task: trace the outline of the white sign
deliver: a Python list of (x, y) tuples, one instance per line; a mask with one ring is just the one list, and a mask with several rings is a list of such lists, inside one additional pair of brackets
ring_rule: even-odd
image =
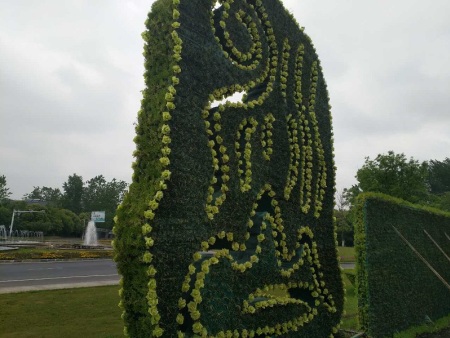
[(91, 212), (91, 220), (95, 222), (105, 222), (105, 211), (95, 211)]

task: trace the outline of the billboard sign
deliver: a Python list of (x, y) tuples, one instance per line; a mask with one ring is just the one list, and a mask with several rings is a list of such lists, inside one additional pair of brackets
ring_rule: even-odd
[(91, 212), (91, 221), (98, 222), (105, 222), (105, 211), (95, 211)]

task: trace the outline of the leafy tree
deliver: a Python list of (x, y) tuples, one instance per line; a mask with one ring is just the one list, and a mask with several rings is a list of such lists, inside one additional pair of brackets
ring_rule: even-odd
[(3, 175), (1, 175), (0, 178), (0, 202), (2, 202), (6, 199), (8, 199), (11, 194), (11, 192), (9, 192), (9, 188), (7, 188), (7, 184), (6, 177)]
[(24, 195), (23, 199), (37, 199), (48, 202), (50, 205), (55, 206), (60, 206), (62, 202), (62, 194), (60, 190), (61, 189), (46, 187), (45, 186), (41, 188), (39, 187), (33, 187), (33, 191), (31, 193), (27, 194)]
[(430, 193), (440, 195), (438, 194), (443, 194), (450, 191), (450, 158), (446, 158), (444, 161), (432, 160), (428, 161), (428, 181)]
[(23, 200), (38, 199), (40, 200), (43, 199), (41, 193), (40, 187), (37, 187), (33, 186), (33, 190), (29, 193), (28, 194), (24, 194), (23, 198), (22, 198)]
[(450, 191), (448, 191), (439, 196), (439, 200), (437, 205), (438, 207), (439, 208), (443, 210), (448, 211), (450, 212)]
[(78, 218), (79, 216), (81, 222), (82, 222), (85, 227), (87, 224), (91, 219), (91, 213), (89, 212), (83, 212), (78, 215)]
[(351, 221), (351, 215), (348, 209), (350, 205), (350, 200), (346, 197), (345, 190), (337, 194), (336, 199), (336, 208), (334, 211), (334, 215), (336, 222), (336, 226), (338, 237), (341, 242), (341, 246), (345, 246), (346, 241), (353, 243), (353, 225)]
[(99, 175), (86, 182), (86, 185), (83, 191), (83, 208), (85, 212), (96, 211), (105, 211), (105, 218), (106, 216), (105, 224), (101, 227), (112, 228), (113, 224), (113, 218), (118, 205), (120, 204), (124, 196), (128, 184), (124, 181), (119, 181), (114, 178), (111, 182), (107, 182), (103, 175)]
[(353, 237), (354, 233), (352, 220), (350, 210), (338, 210), (334, 209), (334, 215), (336, 222), (336, 227), (338, 239), (341, 246), (353, 246)]
[(14, 209), (19, 210), (26, 210), (27, 208), (27, 204), (23, 201), (16, 201), (5, 199), (0, 205), (0, 225), (5, 225), (9, 226), (10, 222), (11, 222), (12, 214)]
[(34, 231), (43, 231), (47, 235), (72, 236), (81, 236), (83, 229), (83, 225), (78, 216), (69, 210), (33, 204), (28, 206), (27, 210), (44, 211), (46, 213), (24, 213), (17, 216), (16, 219), (14, 228), (19, 230), (24, 229)]
[(345, 202), (348, 207), (350, 207), (354, 205), (355, 199), (362, 191), (359, 185), (353, 185), (349, 188), (344, 188), (342, 194), (343, 199), (345, 199)]
[(400, 198), (415, 203), (426, 200), (428, 195), (427, 181), (428, 171), (428, 166), (426, 162), (421, 163), (411, 157), (409, 161), (404, 154), (395, 154), (392, 150), (385, 154), (379, 154), (373, 161), (368, 157), (365, 158), (365, 164), (357, 171), (356, 178), (359, 183), (346, 190), (347, 197), (351, 202), (360, 192), (379, 192)]
[(62, 207), (66, 209), (70, 210), (76, 214), (79, 214), (82, 210), (83, 185), (83, 177), (78, 175), (74, 174), (69, 176), (67, 182), (64, 183), (63, 186), (64, 193), (62, 197)]
[(78, 216), (71, 211), (66, 209), (56, 209), (52, 208), (51, 210), (54, 215), (54, 217), (60, 220), (61, 228), (61, 235), (68, 236), (72, 235), (81, 236), (84, 227), (82, 222)]
[(0, 225), (6, 225), (10, 224), (11, 217), (12, 215), (12, 211), (6, 206), (2, 204), (0, 204)]
[(29, 204), (26, 208), (22, 208), (18, 210), (27, 210), (40, 211), (43, 213), (20, 213), (16, 214), (14, 221), (14, 230), (44, 231), (47, 234), (51, 233), (56, 235), (56, 233), (51, 231), (52, 226), (54, 226), (53, 222), (49, 222), (49, 217), (48, 208), (42, 205), (36, 204)]

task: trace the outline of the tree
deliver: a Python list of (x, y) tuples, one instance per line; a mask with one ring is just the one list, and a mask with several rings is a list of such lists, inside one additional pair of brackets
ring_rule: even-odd
[(351, 214), (349, 210), (338, 210), (334, 209), (334, 215), (336, 222), (336, 227), (338, 238), (341, 246), (346, 246), (346, 241), (348, 246), (353, 246), (353, 237), (354, 233), (353, 228), (353, 224), (351, 218)]
[(69, 176), (67, 182), (64, 183), (63, 186), (64, 193), (62, 199), (62, 204), (63, 208), (70, 210), (76, 214), (79, 214), (82, 210), (83, 183), (83, 177), (78, 175), (74, 174), (71, 176)]
[(439, 196), (437, 207), (443, 210), (450, 212), (450, 191), (448, 191)]
[(358, 186), (360, 185), (353, 185), (349, 188), (344, 188), (342, 193), (342, 197), (345, 201), (346, 205), (351, 208), (352, 205), (353, 207), (355, 200), (355, 198), (362, 192), (360, 187)]
[(33, 186), (33, 190), (29, 193), (28, 194), (24, 194), (22, 199), (24, 200), (28, 200), (33, 199), (33, 200), (37, 199), (41, 200), (42, 198), (41, 194), (40, 187), (37, 187)]
[(48, 204), (56, 207), (61, 205), (62, 201), (62, 194), (60, 190), (61, 189), (46, 187), (45, 186), (41, 188), (39, 187), (33, 187), (33, 191), (31, 193), (27, 194), (24, 195), (23, 199), (27, 200), (28, 199), (36, 199), (48, 202)]
[(0, 225), (9, 225), (11, 221), (12, 215), (14, 209), (19, 210), (25, 210), (27, 209), (27, 205), (25, 201), (14, 201), (10, 199), (5, 199), (0, 205)]
[(379, 192), (406, 200), (415, 203), (426, 200), (428, 193), (427, 183), (428, 169), (427, 162), (420, 162), (412, 158), (408, 160), (404, 154), (395, 154), (392, 150), (385, 154), (379, 154), (373, 161), (368, 157), (365, 158), (365, 163), (357, 172), (356, 177), (358, 184), (353, 186), (345, 191), (351, 201), (361, 192)]
[(345, 246), (346, 239), (350, 239), (353, 242), (351, 239), (353, 238), (353, 225), (351, 221), (350, 212), (347, 208), (350, 206), (350, 202), (345, 194), (345, 190), (337, 194), (336, 199), (336, 208), (334, 211), (334, 215), (336, 222), (336, 228), (338, 236), (341, 242), (341, 246)]
[(0, 204), (0, 225), (5, 225), (10, 224), (9, 221), (10, 223), (12, 212), (12, 210), (8, 207), (2, 204)]
[(3, 175), (1, 175), (0, 178), (0, 202), (2, 202), (6, 199), (8, 199), (11, 194), (11, 192), (9, 192), (9, 188), (7, 188), (7, 184), (6, 177)]
[(446, 211), (450, 211), (450, 158), (446, 158), (444, 161), (432, 160), (428, 161), (428, 185), (430, 193), (430, 204), (433, 206)]
[(81, 236), (83, 229), (83, 223), (78, 216), (71, 211), (70, 210), (33, 204), (27, 207), (27, 210), (45, 211), (45, 213), (24, 213), (17, 216), (15, 225), (15, 229), (19, 230), (24, 229), (34, 231), (43, 231), (45, 235), (74, 236)]
[(83, 208), (85, 212), (94, 211), (105, 211), (105, 216), (106, 218), (104, 226), (107, 228), (112, 228), (113, 224), (113, 218), (118, 205), (120, 204), (122, 200), (128, 184), (124, 181), (119, 181), (114, 178), (111, 182), (107, 182), (103, 175), (99, 175), (86, 182), (86, 185), (83, 191)]
[(444, 161), (432, 160), (428, 161), (428, 181), (430, 193), (440, 195), (438, 194), (443, 194), (450, 191), (450, 158), (446, 158)]

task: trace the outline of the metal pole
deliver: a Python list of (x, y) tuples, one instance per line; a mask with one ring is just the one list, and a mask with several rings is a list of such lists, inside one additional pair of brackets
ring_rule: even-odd
[(16, 212), (15, 208), (13, 211), (10, 227), (10, 231), (9, 236), (12, 241), (12, 232), (13, 228), (14, 218)]

